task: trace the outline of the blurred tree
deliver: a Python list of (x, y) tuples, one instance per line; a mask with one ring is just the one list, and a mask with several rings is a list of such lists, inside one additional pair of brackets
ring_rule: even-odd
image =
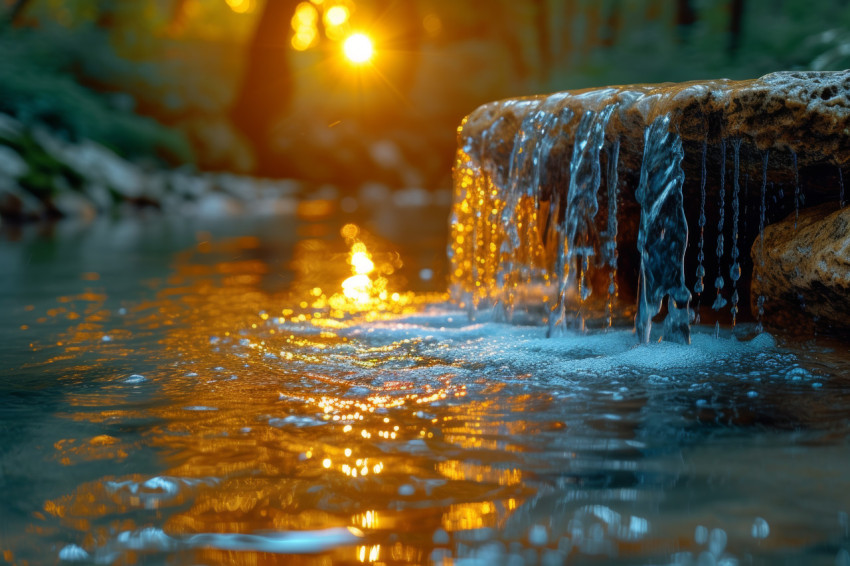
[(15, 0), (4, 19), (3, 24), (17, 25), (19, 23), (19, 19), (30, 1), (31, 0)]
[(243, 77), (229, 114), (234, 124), (250, 141), (254, 149), (257, 168), (263, 173), (276, 173), (277, 157), (272, 149), (271, 126), (289, 107), (293, 97), (295, 85), (290, 60), (290, 38), (292, 34), (290, 23), (299, 0), (266, 0), (248, 50)]
[(731, 5), (729, 25), (729, 52), (731, 56), (737, 55), (742, 41), (742, 27), (744, 15), (744, 0), (731, 0)]

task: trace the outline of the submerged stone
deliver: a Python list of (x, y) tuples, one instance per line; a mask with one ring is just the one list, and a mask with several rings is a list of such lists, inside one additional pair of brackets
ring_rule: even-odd
[(797, 328), (810, 329), (816, 322), (818, 327), (846, 332), (850, 330), (850, 206), (839, 210), (831, 203), (800, 212), (798, 217), (791, 215), (783, 221), (765, 228), (763, 240), (759, 238), (753, 245), (751, 252), (754, 265), (753, 290), (752, 298), (767, 297), (762, 306), (767, 320), (790, 329)]
[[(483, 105), (464, 119), (459, 130), (451, 240), (452, 292), (471, 311), (492, 306), (507, 319), (523, 312), (548, 319), (551, 327), (606, 324), (639, 311), (640, 339), (648, 341), (651, 319), (667, 295), (668, 318), (663, 332), (682, 342), (692, 314), (728, 322), (760, 316), (757, 309), (749, 312), (752, 263), (746, 251), (764, 227), (814, 204), (844, 201), (843, 172), (850, 162), (850, 71), (838, 72), (783, 72), (748, 81), (722, 80), (673, 84), (618, 86), (504, 100)], [(648, 267), (665, 281), (647, 297), (639, 287)], [(660, 120), (666, 126), (651, 146), (649, 128)], [(649, 202), (639, 191), (652, 182), (660, 192)]]

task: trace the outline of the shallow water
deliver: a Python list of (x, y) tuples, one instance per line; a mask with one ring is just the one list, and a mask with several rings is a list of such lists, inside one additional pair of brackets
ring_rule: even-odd
[[(314, 204), (291, 217), (261, 220), (195, 220), (151, 218), (6, 232), (0, 244), (0, 307), (5, 314), (0, 330), (0, 559), (10, 563), (187, 564), (424, 564), (850, 564), (850, 390), (848, 345), (819, 340), (801, 344), (764, 334), (749, 342), (696, 326), (691, 347), (665, 343), (638, 347), (631, 328), (545, 339), (545, 328), (492, 323), (485, 312), (474, 323), (444, 300), (446, 209), (389, 207), (343, 218)], [(348, 242), (339, 232), (346, 223), (356, 223), (378, 269), (384, 269), (389, 296), (333, 316), (330, 297), (351, 274)]]

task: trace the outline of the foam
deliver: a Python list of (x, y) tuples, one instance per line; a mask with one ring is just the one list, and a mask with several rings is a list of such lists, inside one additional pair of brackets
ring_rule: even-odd
[[(364, 536), (362, 532), (353, 527), (338, 527), (316, 530), (294, 531), (271, 531), (245, 534), (237, 533), (202, 533), (184, 537), (172, 537), (157, 527), (146, 527), (141, 529), (120, 532), (103, 546), (94, 549), (95, 562), (99, 564), (113, 563), (128, 551), (143, 552), (170, 552), (195, 549), (209, 549), (262, 552), (280, 554), (314, 554), (326, 551), (337, 547), (357, 544)], [(90, 554), (77, 545), (68, 545), (60, 551), (59, 558), (68, 561), (80, 561), (89, 560)]]

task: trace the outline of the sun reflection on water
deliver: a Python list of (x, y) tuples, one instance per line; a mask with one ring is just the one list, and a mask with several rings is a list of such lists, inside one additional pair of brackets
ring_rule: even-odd
[[(159, 283), (155, 298), (127, 307), (119, 319), (105, 306), (109, 297), (98, 288), (61, 301), (47, 316), (79, 315), (58, 343), (79, 372), (92, 371), (124, 352), (127, 358), (147, 360), (145, 375), (104, 379), (102, 389), (71, 392), (69, 401), (77, 410), (66, 417), (99, 434), (61, 439), (54, 444), (55, 458), (66, 467), (94, 461), (110, 462), (114, 472), (43, 504), (40, 529), (52, 523), (85, 534), (78, 543), (87, 549), (111, 548), (116, 533), (135, 533), (146, 525), (159, 524), (166, 536), (179, 541), (198, 533), (246, 533), (355, 527), (382, 537), (393, 530), (411, 530), (406, 505), (421, 505), (442, 490), (453, 504), (418, 527), (460, 529), (472, 523), (455, 519), (465, 498), (492, 497), (491, 488), (474, 482), (510, 489), (513, 496), (522, 475), (517, 471), (450, 460), (434, 464), (428, 444), (442, 438), (440, 418), (423, 412), (468, 396), (468, 383), (455, 379), (453, 369), (416, 353), (418, 342), (403, 338), (380, 344), (363, 343), (347, 330), (365, 320), (381, 320), (446, 298), (442, 295), (415, 294), (394, 288), (393, 278), (404, 265), (398, 253), (381, 250), (353, 223), (340, 230), (348, 252), (328, 255), (327, 244), (306, 243), (308, 249), (325, 246), (325, 253), (294, 257), (296, 279), (287, 291), (268, 285), (274, 274), (258, 240), (249, 238), (215, 242), (206, 238), (178, 257), (171, 277)], [(375, 542), (350, 547), (357, 562), (423, 561), (422, 548)], [(217, 563), (255, 563), (245, 556), (218, 548), (193, 549), (193, 559)], [(145, 433), (129, 442), (121, 428), (137, 421)], [(140, 465), (154, 473), (121, 473)], [(447, 488), (446, 480), (464, 485), (461, 491)], [(98, 353), (83, 362), (80, 352)], [(456, 435), (462, 425), (451, 422)]]

